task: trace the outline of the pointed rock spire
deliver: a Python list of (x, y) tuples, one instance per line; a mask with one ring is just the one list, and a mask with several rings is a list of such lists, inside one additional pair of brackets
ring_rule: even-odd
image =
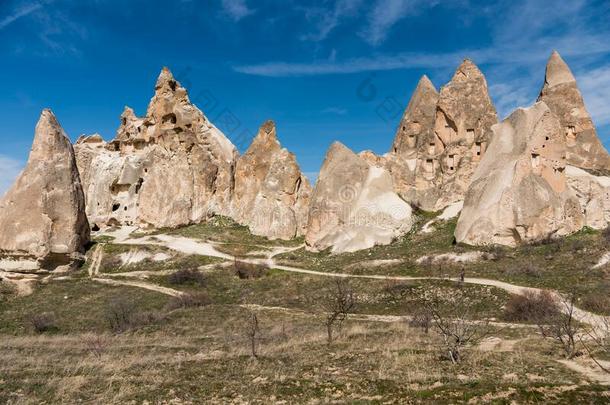
[(162, 88), (167, 85), (168, 86), (175, 87), (177, 82), (176, 81), (172, 73), (168, 67), (163, 67), (159, 75), (155, 86), (157, 90), (158, 90)]
[(282, 148), (277, 138), (275, 123), (270, 120), (264, 123), (245, 154), (238, 159), (235, 167), (234, 184), (234, 191), (232, 203), (232, 216), (236, 221), (249, 226), (252, 233), (270, 238), (289, 239), (303, 234), (307, 219), (307, 212), (311, 188), (308, 180), (302, 174), (293, 154)]
[(85, 201), (72, 145), (52, 112), (46, 108), (42, 113), (37, 124), (31, 152), (26, 167), (11, 188), (0, 201), (0, 250), (10, 251), (33, 256), (42, 260), (52, 255), (61, 263), (47, 263), (50, 269), (55, 265), (69, 263), (74, 254), (82, 253), (89, 240), (89, 227), (85, 213)]
[(545, 82), (545, 87), (553, 87), (561, 84), (568, 83), (575, 83), (576, 80), (571, 71), (569, 67), (565, 62), (557, 51), (553, 51), (551, 55), (548, 60), (546, 67)]
[(454, 82), (464, 81), (482, 78), (485, 79), (483, 74), (475, 63), (471, 59), (465, 58), (457, 69), (451, 81)]
[(428, 77), (425, 75), (420, 79), (408, 105), (403, 114), (402, 119), (396, 132), (391, 152), (398, 154), (407, 158), (415, 155), (418, 147), (428, 139), (433, 128), (436, 106), (439, 96), (438, 92)]
[(554, 51), (548, 61), (546, 68), (545, 81), (537, 101), (544, 101), (550, 109), (559, 119), (562, 127), (562, 131), (566, 139), (567, 149), (566, 153), (568, 164), (585, 169), (601, 169), (606, 170), (610, 169), (610, 157), (598, 137), (592, 120), (585, 106), (584, 101), (571, 70), (558, 53)]

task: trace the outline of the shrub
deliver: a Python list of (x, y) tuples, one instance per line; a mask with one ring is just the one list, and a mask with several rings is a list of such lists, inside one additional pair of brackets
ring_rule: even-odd
[(30, 322), (35, 332), (40, 334), (41, 333), (50, 332), (58, 330), (56, 323), (55, 315), (51, 312), (42, 312), (44, 313), (36, 314), (30, 316)]
[(107, 306), (105, 314), (109, 327), (113, 332), (118, 333), (123, 332), (131, 328), (135, 310), (134, 304), (122, 298), (113, 298)]
[(584, 309), (594, 312), (598, 313), (607, 314), (610, 310), (610, 296), (601, 292), (590, 292), (583, 296), (581, 300), (581, 304)]
[(535, 292), (531, 291), (527, 291), (522, 295), (513, 295), (506, 304), (504, 311), (503, 318), (508, 321), (542, 322), (545, 319), (551, 318), (560, 313), (559, 303), (550, 292), (546, 291)]
[(205, 306), (211, 304), (211, 300), (209, 296), (206, 292), (199, 292), (195, 293), (186, 293), (172, 298), (165, 307), (166, 310), (169, 311), (175, 310), (181, 308), (198, 307)]
[(193, 284), (201, 286), (205, 285), (205, 276), (199, 271), (195, 269), (181, 269), (171, 274), (168, 278), (168, 283), (176, 285)]
[(255, 279), (263, 277), (267, 275), (269, 270), (267, 266), (262, 264), (249, 263), (236, 260), (234, 263), (234, 270), (236, 275), (241, 279)]

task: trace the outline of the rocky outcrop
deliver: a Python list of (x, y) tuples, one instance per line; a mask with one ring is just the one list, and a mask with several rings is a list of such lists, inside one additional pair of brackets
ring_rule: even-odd
[(72, 145), (51, 110), (44, 110), (36, 127), (32, 148), (26, 167), (0, 202), (0, 251), (15, 256), (28, 256), (38, 260), (43, 268), (50, 269), (69, 264), (84, 251), (90, 235), (89, 225), (85, 213), (85, 201)]
[(566, 142), (558, 119), (542, 101), (527, 109), (519, 109), (503, 122), (493, 127), (494, 135), (486, 153), (473, 176), (455, 232), (457, 242), (478, 245), (498, 244), (512, 246), (525, 242), (530, 242), (553, 236), (566, 235), (582, 228), (584, 221), (578, 201), (568, 186), (566, 178)]
[(232, 202), (232, 216), (236, 221), (248, 226), (253, 234), (264, 236), (273, 239), (290, 239), (304, 234), (306, 225), (311, 188), (309, 181), (301, 172), (294, 155), (281, 147), (277, 137), (274, 121), (268, 121), (263, 124), (246, 153), (238, 159), (235, 171), (235, 190)]
[(610, 224), (610, 177), (604, 176), (596, 176), (582, 169), (572, 166), (566, 166), (566, 177), (568, 186), (575, 194), (579, 201), (584, 218), (584, 225), (596, 229), (606, 229)]
[(349, 252), (369, 248), (375, 245), (391, 243), (393, 239), (408, 231), (412, 225), (412, 208), (394, 192), (391, 177), (384, 168), (368, 163), (366, 159), (355, 154), (339, 142), (335, 142), (328, 151), (313, 192), (309, 215), (306, 237), (307, 247), (312, 250), (323, 250), (330, 247), (333, 253)]
[(474, 172), (484, 154), (492, 136), (491, 126), (497, 123), (496, 111), (489, 96), (485, 77), (472, 61), (466, 59), (457, 69), (451, 81), (438, 94), (430, 81), (425, 76), (421, 79), (400, 123), (391, 152), (385, 158), (385, 165), (392, 174), (396, 190), (406, 200), (426, 211), (437, 211), (463, 199)]
[(586, 169), (610, 169), (610, 157), (598, 138), (593, 122), (585, 107), (583, 99), (571, 70), (557, 52), (553, 52), (547, 63), (544, 85), (537, 100), (545, 102), (553, 113), (558, 117), (561, 124), (561, 130), (566, 142), (566, 155), (568, 164), (574, 166)]
[(238, 153), (229, 140), (190, 101), (186, 90), (174, 78), (168, 69), (164, 67), (157, 81), (154, 96), (149, 104), (145, 118), (138, 118), (130, 108), (126, 108), (121, 117), (121, 124), (114, 140), (106, 144), (100, 139), (81, 138), (75, 147), (80, 170), (83, 174), (88, 216), (95, 229), (111, 225), (133, 225), (157, 227), (173, 227), (202, 221), (214, 214), (229, 215), (233, 189), (233, 173)]

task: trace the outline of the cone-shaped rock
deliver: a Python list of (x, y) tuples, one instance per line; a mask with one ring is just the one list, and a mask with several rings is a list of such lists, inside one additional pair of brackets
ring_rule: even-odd
[(583, 99), (571, 70), (558, 53), (554, 51), (547, 63), (545, 81), (538, 100), (546, 103), (552, 112), (558, 116), (562, 127), (561, 131), (565, 137), (567, 150), (566, 155), (568, 164), (574, 166), (586, 169), (610, 169), (610, 157), (598, 137), (592, 120), (585, 107)]
[(385, 169), (368, 163), (339, 142), (335, 142), (327, 153), (313, 192), (309, 215), (306, 239), (308, 247), (313, 250), (323, 250), (330, 247), (333, 253), (346, 252), (369, 248), (375, 245), (391, 243), (393, 239), (408, 231), (412, 225), (412, 208), (394, 192), (391, 177)]
[(85, 213), (85, 202), (72, 145), (51, 110), (44, 110), (36, 127), (32, 148), (26, 167), (0, 202), (0, 251), (29, 256), (41, 260), (43, 267), (51, 269), (59, 265), (68, 264), (75, 258), (75, 254), (83, 253), (86, 245), (89, 241), (89, 226)]
[(474, 245), (499, 244), (513, 246), (523, 242), (532, 242), (556, 235), (565, 235), (579, 230), (583, 225), (583, 218), (578, 201), (567, 185), (565, 172), (566, 164), (565, 158), (566, 144), (558, 119), (542, 101), (527, 109), (518, 109), (504, 121), (493, 128), (495, 134), (486, 153), (476, 171), (468, 190), (455, 233), (456, 241)]
[(263, 124), (246, 153), (238, 159), (235, 171), (235, 177), (234, 194), (232, 202), (232, 216), (236, 221), (249, 226), (252, 233), (274, 239), (288, 239), (304, 234), (306, 223), (311, 187), (308, 180), (301, 172), (294, 155), (281, 147), (276, 134), (276, 128), (273, 121), (268, 121)]
[(121, 122), (115, 139), (108, 144), (101, 142), (93, 143), (82, 141), (75, 146), (81, 173), (86, 173), (84, 185), (89, 220), (96, 229), (109, 225), (134, 225), (160, 227), (173, 227), (201, 221), (214, 214), (229, 215), (233, 187), (233, 174), (237, 152), (232, 144), (205, 116), (199, 109), (190, 102), (187, 92), (175, 79), (168, 69), (164, 68), (157, 79), (154, 95), (149, 104), (145, 118), (138, 118), (131, 108), (126, 107), (121, 116)]
[(491, 126), (497, 123), (497, 115), (489, 95), (485, 77), (472, 61), (466, 59), (457, 69), (451, 81), (437, 94), (435, 88), (426, 77), (422, 78), (406, 110), (398, 130), (392, 151), (385, 158), (385, 167), (391, 172), (395, 189), (404, 199), (427, 211), (438, 211), (453, 203), (463, 200), (471, 178), (492, 136)]

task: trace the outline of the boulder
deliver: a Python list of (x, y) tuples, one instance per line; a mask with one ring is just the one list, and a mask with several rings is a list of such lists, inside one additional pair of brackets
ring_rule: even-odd
[(53, 269), (71, 263), (83, 253), (90, 237), (90, 229), (85, 213), (85, 201), (72, 145), (56, 118), (50, 110), (43, 110), (36, 127), (34, 140), (27, 164), (24, 170), (18, 177), (14, 184), (0, 201), (0, 250), (6, 254), (30, 257), (38, 261), (44, 269)]
[(307, 247), (311, 250), (317, 251), (330, 248), (333, 253), (350, 252), (390, 243), (396, 238), (409, 231), (413, 223), (411, 207), (394, 192), (391, 175), (382, 167), (368, 163), (366, 159), (357, 155), (339, 142), (335, 142), (327, 153), (313, 192), (310, 206), (306, 238)]
[(485, 152), (493, 133), (490, 128), (497, 123), (497, 115), (489, 95), (485, 77), (473, 62), (467, 59), (457, 69), (451, 81), (438, 94), (430, 81), (424, 76), (420, 81), (399, 125), (391, 152), (385, 158), (385, 165), (392, 174), (395, 189), (404, 199), (426, 211), (438, 211), (452, 204), (463, 200), (473, 174)]
[(309, 181), (301, 172), (294, 155), (281, 147), (277, 137), (274, 121), (268, 121), (263, 124), (246, 153), (239, 158), (236, 164), (235, 175), (235, 182), (231, 216), (238, 222), (248, 226), (253, 234), (265, 236), (271, 239), (290, 239), (304, 234), (306, 225), (311, 188)]
[(474, 173), (455, 232), (456, 241), (473, 245), (483, 245), (496, 244), (514, 246), (524, 242), (532, 242), (554, 236), (566, 235), (582, 228), (584, 221), (577, 199), (567, 185), (566, 174), (566, 144), (559, 121), (544, 102), (539, 102), (530, 108), (517, 110), (501, 123), (493, 127), (494, 134), (485, 155)]
[(571, 70), (556, 50), (548, 60), (544, 84), (538, 99), (545, 102), (552, 112), (557, 115), (561, 124), (561, 131), (566, 141), (566, 149), (567, 164), (585, 169), (610, 170), (610, 157), (598, 137), (591, 117), (587, 111), (583, 99)]
[(155, 227), (174, 227), (202, 221), (213, 215), (229, 215), (233, 188), (233, 173), (238, 153), (233, 145), (189, 99), (187, 92), (175, 79), (168, 69), (164, 68), (159, 76), (145, 117), (139, 118), (127, 106), (121, 116), (121, 122), (115, 139), (107, 144), (100, 142), (87, 142), (86, 138), (81, 139), (75, 146), (80, 170), (86, 180), (84, 186), (87, 202), (87, 214), (95, 229), (111, 225), (133, 225)]

